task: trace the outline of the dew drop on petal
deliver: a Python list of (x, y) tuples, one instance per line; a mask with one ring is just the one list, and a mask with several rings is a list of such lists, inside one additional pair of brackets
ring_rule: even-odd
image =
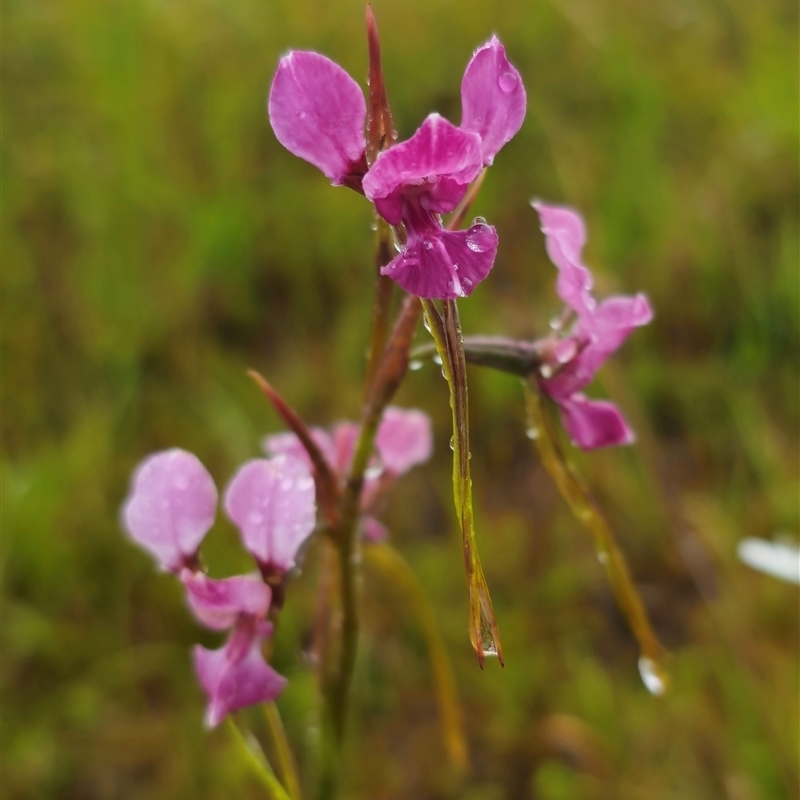
[(424, 249), (429, 251), (433, 250), (434, 245), (431, 241), (426, 239), (423, 244)]
[(498, 79), (498, 84), (501, 90), (506, 93), (510, 93), (517, 87), (518, 79), (516, 75), (510, 72), (503, 72)]
[(639, 671), (643, 682), (650, 693), (656, 696), (661, 696), (665, 694), (666, 690), (666, 677), (658, 664), (650, 658), (642, 656), (638, 662)]
[(477, 216), (473, 219), (472, 223), (472, 227), (480, 225), (487, 225), (487, 223), (486, 219), (481, 216)]

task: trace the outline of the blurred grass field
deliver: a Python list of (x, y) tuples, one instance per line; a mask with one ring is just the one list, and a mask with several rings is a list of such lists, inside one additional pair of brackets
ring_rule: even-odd
[[(461, 308), (465, 333), (540, 335), (558, 306), (531, 196), (567, 203), (584, 212), (599, 293), (645, 291), (657, 312), (652, 326), (636, 332), (597, 385), (621, 404), (640, 435), (636, 447), (574, 456), (618, 534), (657, 630), (671, 652), (672, 688), (664, 698), (650, 697), (637, 676), (635, 644), (620, 619), (589, 541), (560, 500), (526, 438), (522, 394), (516, 380), (488, 372), (470, 372), (473, 468), (481, 549), (501, 628), (508, 666), (478, 670), (466, 634), (466, 592), (450, 489), (449, 412), (444, 384), (433, 365), (410, 374), (397, 402), (426, 410), (435, 420), (437, 455), (399, 484), (386, 518), (397, 547), (411, 561), (433, 602), (456, 672), (470, 744), (471, 776), (456, 792), (446, 765), (423, 639), (402, 598), (367, 573), (366, 614), (343, 798), (494, 800), (774, 800), (798, 797), (798, 590), (740, 565), (734, 551), (742, 536), (798, 538), (798, 255), (798, 11), (795, 2), (731, 0), (543, 0), (537, 3), (375, 2), (389, 96), (403, 138), (433, 109), (458, 122), (460, 76), (474, 48), (496, 31), (525, 80), (530, 106), (522, 131), (497, 157), (473, 211), (496, 225), (502, 242), (493, 274)], [(279, 422), (243, 372), (256, 367), (315, 425), (358, 414), (371, 302), (372, 239), (369, 205), (280, 148), (265, 117), (265, 97), (278, 57), (289, 47), (320, 50), (362, 81), (367, 71), (361, 2), (7, 0), (3, 20), (2, 794), (4, 798), (258, 798), (262, 792), (225, 729), (206, 734), (188, 648), (220, 641), (191, 621), (181, 591), (120, 533), (117, 514), (134, 464), (152, 450), (178, 445), (197, 453), (221, 486)], [(291, 682), (278, 704), (304, 769), (316, 738), (314, 677), (302, 656), (315, 606), (312, 568), (292, 588), (273, 661)], [(250, 568), (222, 516), (203, 548), (215, 576)]]

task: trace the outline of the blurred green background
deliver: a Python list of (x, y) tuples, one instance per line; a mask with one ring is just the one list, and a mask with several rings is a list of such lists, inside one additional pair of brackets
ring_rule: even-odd
[[(458, 122), (460, 76), (474, 48), (496, 31), (525, 80), (530, 105), (522, 131), (496, 158), (474, 210), (497, 226), (502, 243), (492, 276), (461, 306), (465, 332), (533, 336), (543, 333), (558, 303), (531, 196), (569, 203), (584, 212), (599, 293), (645, 291), (657, 312), (652, 326), (636, 332), (593, 390), (617, 399), (639, 432), (637, 447), (574, 455), (618, 534), (657, 630), (671, 652), (671, 693), (652, 698), (638, 679), (636, 647), (618, 613), (588, 538), (566, 511), (525, 436), (521, 389), (515, 379), (479, 370), (470, 373), (475, 488), (481, 549), (503, 636), (508, 666), (478, 670), (466, 636), (466, 590), (450, 491), (449, 413), (444, 383), (433, 365), (410, 374), (397, 402), (425, 409), (435, 420), (437, 455), (399, 484), (385, 519), (432, 599), (456, 672), (470, 744), (472, 774), (457, 791), (447, 771), (424, 641), (403, 597), (369, 574), (344, 798), (772, 800), (798, 794), (798, 588), (749, 570), (735, 559), (741, 537), (798, 536), (798, 12), (789, 0), (636, 0), (509, 2), (375, 0), (389, 94), (400, 135), (406, 138), (432, 109)], [(203, 698), (190, 668), (189, 647), (221, 641), (192, 622), (178, 587), (122, 536), (117, 517), (133, 465), (152, 450), (178, 445), (198, 454), (221, 486), (279, 422), (243, 372), (260, 369), (311, 422), (322, 425), (358, 413), (371, 301), (371, 207), (280, 148), (265, 117), (266, 92), (280, 54), (291, 47), (324, 51), (362, 82), (367, 72), (361, 1), (283, 0), (6, 0), (3, 23), (2, 789), (4, 798), (255, 798), (264, 796), (225, 728), (207, 734), (202, 727)], [(304, 659), (316, 601), (312, 573), (293, 586), (273, 660), (291, 684), (278, 703), (304, 770), (317, 737), (313, 672)], [(221, 517), (203, 547), (214, 576), (249, 568), (231, 524)]]

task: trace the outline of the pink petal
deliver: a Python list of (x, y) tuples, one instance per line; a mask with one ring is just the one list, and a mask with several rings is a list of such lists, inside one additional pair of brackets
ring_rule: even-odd
[(584, 339), (588, 338), (588, 342), (565, 368), (554, 378), (548, 382), (553, 396), (568, 396), (588, 385), (602, 365), (624, 342), (636, 326), (647, 324), (652, 318), (652, 311), (646, 297), (640, 294), (633, 297), (617, 296), (609, 298), (601, 302), (590, 315), (578, 324), (577, 330)]
[[(289, 431), (265, 437), (262, 444), (267, 454), (273, 456), (284, 455), (301, 461), (311, 469), (312, 463), (305, 449), (296, 434)], [(313, 439), (330, 465), (335, 469), (337, 461), (337, 453), (335, 444), (331, 436), (326, 430), (314, 427), (310, 431)]]
[(376, 446), (386, 470), (395, 475), (402, 475), (414, 466), (425, 462), (430, 458), (433, 448), (431, 424), (430, 418), (422, 411), (411, 409), (407, 410), (396, 407), (388, 407), (385, 412), (376, 437)]
[(547, 205), (537, 201), (532, 201), (533, 206), (540, 216), (541, 228), (546, 238), (546, 247), (550, 258), (559, 271), (556, 287), (559, 297), (582, 318), (592, 313), (596, 303), (591, 294), (593, 282), (590, 272), (581, 262), (581, 252), (586, 240), (585, 228), (582, 218), (570, 208)]
[(203, 538), (213, 524), (216, 512), (217, 492), (213, 479), (197, 457), (186, 451), (176, 448), (151, 455), (138, 466), (133, 476), (131, 492), (123, 507), (123, 523), (131, 538), (154, 555), (164, 570), (178, 571), (186, 561), (194, 557)]
[(592, 317), (594, 329), (602, 333), (607, 333), (613, 331), (624, 331), (628, 334), (635, 328), (649, 323), (653, 317), (652, 309), (646, 296), (640, 293), (634, 296), (612, 296), (600, 302), (596, 308)]
[(259, 459), (248, 462), (239, 469), (226, 490), (225, 508), (228, 515), (240, 529), (245, 547), (256, 559), (261, 567), (271, 567), (286, 571), (293, 567), (298, 549), (315, 528), (315, 484), (308, 467), (300, 460), (278, 455), (271, 460)]
[(287, 680), (266, 663), (261, 652), (261, 638), (252, 622), (246, 619), (237, 626), (226, 644), (220, 649), (212, 651), (198, 645), (193, 652), (195, 670), (199, 681), (209, 700), (205, 719), (207, 727), (216, 727), (229, 713), (252, 704), (274, 700), (285, 688)]
[(385, 541), (389, 535), (388, 529), (379, 521), (372, 517), (367, 516), (362, 518), (362, 531), (364, 539), (369, 542), (375, 543)]
[(241, 613), (262, 619), (269, 609), (271, 600), (271, 588), (259, 579), (251, 576), (236, 576), (219, 580), (215, 580), (200, 572), (194, 573), (184, 568), (180, 577), (187, 591), (187, 599), (190, 607), (195, 615), (203, 624), (212, 629), (222, 630), (233, 626)]
[(347, 182), (348, 176), (364, 168), (366, 106), (363, 94), (357, 83), (339, 66), (329, 59), (315, 52), (293, 51), (281, 59), (269, 94), (268, 113), (276, 137), (289, 151), (317, 167), (336, 185)]
[(564, 426), (573, 443), (585, 450), (609, 446), (630, 444), (635, 441), (635, 436), (619, 410), (613, 403), (606, 401), (589, 400), (580, 394), (575, 394), (567, 401), (559, 403)]
[(506, 58), (505, 50), (495, 36), (491, 41), (476, 51), (465, 72), (461, 88), (462, 112), (462, 128), (481, 136), (484, 164), (491, 164), (495, 155), (520, 129), (526, 113), (526, 93), (519, 74)]
[(382, 152), (364, 178), (363, 185), (365, 195), (375, 203), (380, 213), (392, 224), (400, 224), (403, 194), (417, 195), (421, 204), (426, 210), (436, 213), (451, 212), (462, 198), (469, 183), (477, 177), (482, 167), (481, 139), (475, 134), (463, 131), (437, 114), (431, 114), (411, 138)]
[(408, 292), (421, 298), (451, 299), (470, 295), (477, 284), (487, 276), (494, 263), (499, 239), (494, 228), (485, 224), (478, 224), (465, 231), (445, 231), (427, 232), (424, 236), (410, 236), (406, 249), (381, 270), (382, 274), (389, 276)]
[(355, 449), (356, 443), (360, 428), (357, 424), (347, 421), (343, 421), (335, 424), (332, 431), (332, 437), (334, 445), (335, 457), (333, 464), (335, 470), (340, 476), (344, 476), (348, 473)]

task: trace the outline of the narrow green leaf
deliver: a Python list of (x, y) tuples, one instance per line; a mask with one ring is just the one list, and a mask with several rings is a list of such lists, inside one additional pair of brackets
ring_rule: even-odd
[(468, 401), (465, 358), (457, 307), (454, 300), (443, 300), (443, 315), (439, 312), (432, 300), (422, 300), (428, 326), (443, 365), (443, 373), (449, 387), (453, 426), (453, 481), (454, 501), (462, 533), (463, 554), (469, 594), (469, 628), (470, 638), (482, 669), (486, 655), (496, 655), (502, 666), (504, 662), (498, 627), (490, 596), (480, 561), (475, 534), (470, 467)]

